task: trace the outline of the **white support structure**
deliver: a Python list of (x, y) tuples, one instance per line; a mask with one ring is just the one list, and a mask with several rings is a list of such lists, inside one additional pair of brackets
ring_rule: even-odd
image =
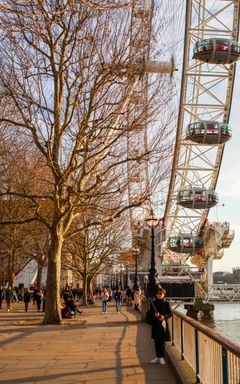
[[(154, 28), (153, 23), (154, 18), (157, 14), (158, 18), (162, 18), (164, 24), (164, 16), (157, 0), (132, 0), (132, 13), (131, 22), (130, 45), (128, 61), (119, 70), (123, 76), (128, 76), (130, 83), (134, 77), (138, 80), (131, 98), (131, 103), (137, 107), (133, 109), (129, 108), (129, 113), (128, 126), (133, 128), (133, 122), (136, 121), (136, 129), (130, 129), (127, 137), (128, 157), (131, 158), (139, 156), (139, 162), (128, 162), (128, 186), (129, 202), (133, 203), (138, 200), (144, 191), (149, 190), (149, 171), (148, 156), (141, 158), (141, 154), (148, 153), (148, 122), (149, 118), (148, 103), (150, 76), (159, 74), (172, 76), (175, 69), (174, 60), (170, 57), (162, 54), (164, 61), (152, 59), (150, 53), (154, 38), (153, 33)], [(135, 209), (130, 209), (130, 217), (132, 237), (132, 246), (136, 248), (137, 228), (137, 222), (142, 218), (144, 210), (150, 206), (150, 201), (147, 201), (143, 210)]]
[[(138, 81), (135, 87), (131, 102), (136, 106), (133, 111), (129, 111), (128, 122), (128, 126), (132, 126), (134, 120), (138, 122), (135, 131), (129, 131), (127, 138), (127, 151), (130, 158), (135, 157), (147, 152), (148, 145), (147, 136), (147, 120), (145, 116), (146, 112), (148, 76), (144, 71), (144, 63), (148, 61), (150, 48), (152, 28), (152, 22), (154, 7), (154, 0), (139, 0), (138, 2), (132, 1), (132, 11), (131, 24), (130, 45), (128, 63), (125, 70), (130, 75), (129, 78), (131, 81), (131, 73), (138, 76)], [(139, 199), (142, 193), (146, 188), (149, 182), (148, 167), (147, 161), (141, 160), (137, 162), (128, 162), (128, 191), (130, 204)], [(130, 220), (132, 240), (132, 247), (137, 247), (137, 215), (135, 209), (130, 209)]]
[(176, 199), (178, 191), (191, 188), (195, 186), (215, 190), (223, 156), (224, 144), (204, 145), (185, 140), (185, 131), (187, 124), (204, 120), (210, 120), (228, 123), (230, 114), (235, 72), (235, 64), (208, 64), (192, 58), (194, 45), (198, 40), (218, 37), (238, 41), (240, 2), (235, 0), (231, 1), (211, 0), (188, 0), (186, 4), (186, 22), (184, 56), (182, 83), (175, 150), (171, 177), (165, 213), (165, 221), (167, 225), (167, 235), (177, 235), (181, 232), (199, 235), (204, 228), (208, 214), (208, 209), (188, 209), (176, 204)]
[(207, 287), (208, 287), (213, 284), (213, 262), (214, 258), (213, 255), (209, 255), (207, 261)]
[[(136, 129), (129, 131), (127, 139), (128, 155), (129, 158), (135, 157), (148, 152), (148, 110), (149, 74), (155, 74), (172, 75), (175, 69), (173, 61), (155, 61), (150, 59), (150, 53), (153, 36), (153, 20), (156, 0), (132, 0), (132, 7), (131, 30), (130, 41), (129, 58), (123, 69), (131, 82), (134, 76), (138, 78), (131, 101), (137, 107), (129, 113), (128, 127), (133, 126), (132, 122), (137, 120)], [(137, 162), (128, 163), (128, 186), (129, 202), (134, 204), (134, 201), (139, 199), (142, 193), (149, 189), (149, 179), (148, 158), (144, 157)], [(132, 237), (132, 247), (137, 247), (137, 223), (142, 215), (143, 211), (139, 214), (139, 209), (130, 209), (130, 218)], [(149, 205), (150, 201), (145, 204)]]

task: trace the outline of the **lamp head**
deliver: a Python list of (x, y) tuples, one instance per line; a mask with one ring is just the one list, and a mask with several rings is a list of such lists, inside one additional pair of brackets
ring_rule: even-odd
[(157, 226), (159, 221), (155, 216), (153, 210), (154, 209), (151, 209), (150, 214), (145, 220), (148, 226), (152, 228)]

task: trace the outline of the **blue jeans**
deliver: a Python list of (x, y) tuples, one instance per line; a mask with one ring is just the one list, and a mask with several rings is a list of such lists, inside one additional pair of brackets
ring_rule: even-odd
[(102, 311), (105, 313), (107, 309), (107, 301), (106, 300), (102, 300)]
[(116, 311), (119, 312), (120, 311), (120, 307), (121, 305), (120, 301), (116, 301), (115, 304), (116, 302)]

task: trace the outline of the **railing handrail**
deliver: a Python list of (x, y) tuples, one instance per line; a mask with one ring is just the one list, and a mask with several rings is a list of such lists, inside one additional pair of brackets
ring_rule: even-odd
[(214, 287), (218, 288), (217, 287), (225, 289), (230, 288), (240, 288), (240, 284), (238, 283), (239, 284), (226, 283), (228, 284), (222, 283), (223, 284), (217, 283), (216, 284), (212, 284), (208, 286), (211, 288), (211, 287), (216, 288)]
[(221, 345), (227, 350), (228, 350), (239, 358), (240, 358), (240, 345), (229, 338), (223, 335), (219, 332), (202, 324), (198, 321), (191, 318), (191, 317), (187, 316), (173, 308), (172, 312), (186, 322), (213, 340)]

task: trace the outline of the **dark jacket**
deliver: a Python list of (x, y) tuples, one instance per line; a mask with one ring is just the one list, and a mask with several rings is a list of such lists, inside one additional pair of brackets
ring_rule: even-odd
[(11, 301), (13, 297), (13, 293), (12, 290), (7, 288), (7, 290), (6, 288), (4, 295), (5, 293), (5, 297), (6, 301), (10, 302)]
[[(170, 305), (165, 299), (161, 300), (156, 300), (156, 298), (153, 302), (153, 305), (151, 302), (150, 309), (151, 318), (152, 330), (152, 335), (151, 333), (152, 338), (157, 339), (164, 339), (165, 341), (169, 341), (170, 337), (167, 320), (169, 318), (172, 316), (172, 312), (170, 306)], [(158, 312), (165, 317), (166, 324), (167, 326), (165, 331), (162, 325), (162, 321), (159, 320), (155, 315), (156, 310)]]
[(26, 302), (30, 302), (31, 298), (31, 296), (30, 292), (25, 292), (23, 297), (23, 301)]
[(36, 293), (35, 300), (37, 303), (41, 303), (41, 302), (43, 298), (43, 297), (39, 291)]
[(114, 299), (115, 297), (115, 301), (120, 302), (121, 300), (121, 293), (122, 292), (118, 291), (116, 293), (115, 291)]

